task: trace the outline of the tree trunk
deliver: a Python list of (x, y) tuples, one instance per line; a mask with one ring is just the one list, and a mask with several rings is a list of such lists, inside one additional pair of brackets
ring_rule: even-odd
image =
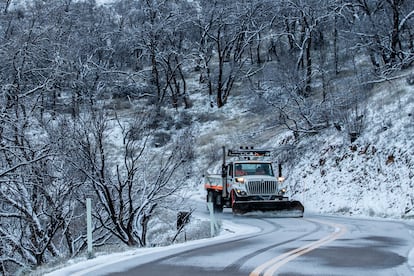
[(394, 0), (393, 2), (392, 0), (393, 20), (393, 28), (391, 38), (391, 46), (390, 61), (391, 63), (395, 62), (397, 54), (397, 47), (398, 47), (400, 43), (399, 36), (399, 12), (398, 5), (399, 7), (401, 1), (399, 0)]

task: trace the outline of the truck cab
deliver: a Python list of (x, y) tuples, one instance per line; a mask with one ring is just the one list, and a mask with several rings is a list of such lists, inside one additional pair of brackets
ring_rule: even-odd
[(284, 196), (286, 189), (282, 187), (283, 181), (283, 177), (276, 177), (273, 168), (271, 161), (255, 160), (238, 160), (240, 161), (230, 162), (227, 166), (227, 174), (226, 179), (228, 194), (228, 198), (227, 205), (230, 205), (233, 209), (237, 209), (250, 203), (250, 207), (261, 205), (268, 201), (286, 201), (289, 199)]

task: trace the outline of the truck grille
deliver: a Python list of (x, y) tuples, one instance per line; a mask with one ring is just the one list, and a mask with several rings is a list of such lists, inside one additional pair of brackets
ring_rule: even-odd
[(262, 180), (264, 181), (249, 181), (247, 184), (247, 191), (249, 195), (262, 195), (277, 194), (277, 185), (278, 185), (277, 181), (266, 181)]

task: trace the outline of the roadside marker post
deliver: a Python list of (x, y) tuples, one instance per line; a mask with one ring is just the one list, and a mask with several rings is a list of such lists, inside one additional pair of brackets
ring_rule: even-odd
[(86, 207), (87, 217), (86, 215), (87, 223), (87, 258), (90, 259), (94, 257), (93, 255), (92, 238), (92, 227), (91, 204), (91, 198), (87, 198), (86, 201)]

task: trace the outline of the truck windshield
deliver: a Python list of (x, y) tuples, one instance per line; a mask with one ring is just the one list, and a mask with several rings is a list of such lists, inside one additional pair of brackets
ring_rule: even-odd
[(235, 166), (235, 176), (252, 175), (263, 175), (274, 176), (271, 164), (269, 163), (236, 163)]

